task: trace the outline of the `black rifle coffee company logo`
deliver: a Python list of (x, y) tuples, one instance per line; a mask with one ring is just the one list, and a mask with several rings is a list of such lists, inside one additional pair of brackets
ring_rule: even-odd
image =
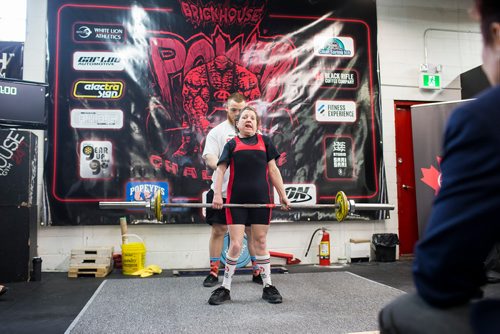
[(75, 23), (73, 31), (74, 31), (73, 38), (75, 42), (98, 43), (107, 43), (111, 42), (120, 43), (125, 40), (125, 30), (123, 26), (118, 24), (102, 24), (80, 23)]
[(325, 70), (321, 72), (320, 71), (318, 80), (321, 86), (334, 87), (349, 88), (354, 89), (358, 87), (358, 73), (353, 70)]
[(73, 94), (74, 98), (99, 99), (118, 99), (122, 97), (123, 93), (123, 88), (124, 84), (119, 81), (94, 81), (80, 80), (74, 83)]

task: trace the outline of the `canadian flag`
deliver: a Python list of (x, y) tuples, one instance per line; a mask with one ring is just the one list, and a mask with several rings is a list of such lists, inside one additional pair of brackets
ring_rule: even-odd
[[(434, 189), (436, 196), (441, 186), (441, 172), (432, 165), (431, 164), (430, 168), (421, 168), (422, 176), (423, 176), (420, 180), (427, 185), (433, 189)], [(437, 156), (436, 159), (438, 164), (438, 168), (440, 168), (441, 157)]]

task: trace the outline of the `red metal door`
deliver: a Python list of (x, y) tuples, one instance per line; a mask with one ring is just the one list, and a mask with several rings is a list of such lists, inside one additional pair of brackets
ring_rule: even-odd
[(402, 101), (395, 101), (395, 125), (396, 159), (397, 184), (399, 235), (400, 242), (399, 249), (400, 255), (404, 256), (412, 255), (414, 251), (414, 247), (418, 239), (418, 229), (414, 169), (411, 111), (411, 105), (423, 103), (422, 102)]

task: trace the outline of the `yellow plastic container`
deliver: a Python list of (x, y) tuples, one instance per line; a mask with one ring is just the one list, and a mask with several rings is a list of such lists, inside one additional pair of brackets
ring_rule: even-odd
[(128, 242), (122, 245), (122, 273), (125, 275), (131, 275), (136, 272), (140, 270), (144, 269), (146, 260), (146, 248), (143, 240), (138, 236), (134, 234), (125, 234), (122, 236), (130, 237), (134, 237), (140, 240), (140, 242)]

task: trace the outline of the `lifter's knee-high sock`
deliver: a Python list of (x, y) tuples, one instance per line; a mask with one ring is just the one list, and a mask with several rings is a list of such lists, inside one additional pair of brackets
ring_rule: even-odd
[(260, 274), (263, 280), (263, 284), (264, 286), (268, 285), (272, 285), (271, 278), (271, 273), (270, 256), (268, 253), (267, 255), (261, 256), (256, 256), (256, 262), (259, 267), (260, 271)]
[(223, 281), (222, 286), (229, 290), (231, 289), (232, 278), (235, 272), (236, 267), (238, 258), (232, 258), (228, 256), (226, 258), (226, 263)]

